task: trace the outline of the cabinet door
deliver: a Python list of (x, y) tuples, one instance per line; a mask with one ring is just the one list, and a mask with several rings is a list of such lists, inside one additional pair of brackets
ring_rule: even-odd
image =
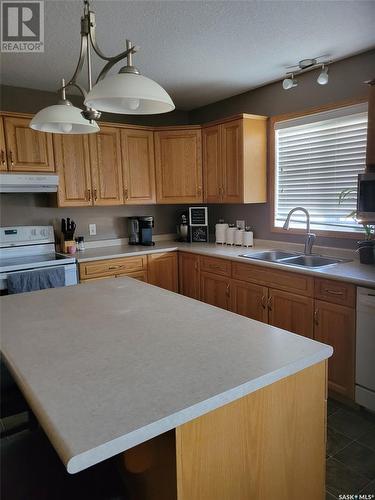
[(6, 150), (5, 141), (4, 128), (3, 119), (0, 115), (0, 171), (7, 171), (7, 165)]
[(214, 126), (202, 129), (203, 161), (204, 195), (204, 201), (208, 203), (216, 203), (222, 201), (223, 187), (223, 181), (221, 161), (221, 141), (220, 126)]
[(178, 292), (178, 281), (177, 252), (167, 252), (148, 255), (148, 281), (149, 283), (174, 292)]
[(315, 300), (315, 312), (314, 339), (333, 346), (334, 352), (332, 356), (328, 361), (328, 376), (329, 388), (349, 398), (354, 398), (355, 343), (355, 309), (327, 302)]
[(223, 202), (230, 203), (243, 203), (243, 123), (241, 119), (235, 121), (226, 123), (221, 125), (222, 166), (223, 174)]
[(52, 140), (52, 134), (32, 130), (29, 126), (30, 118), (4, 116), (4, 122), (6, 143), (7, 147), (8, 167), (9, 171), (34, 172), (55, 172), (54, 158)]
[(269, 324), (310, 338), (313, 338), (313, 299), (283, 291), (269, 289), (268, 309), (269, 311)]
[(231, 293), (230, 310), (236, 313), (266, 323), (268, 322), (268, 312), (267, 308), (268, 292), (268, 288), (262, 286), (235, 280), (231, 280)]
[(156, 168), (157, 190), (157, 199), (158, 203), (191, 203), (202, 202), (203, 198), (202, 191), (202, 172), (201, 149), (201, 131), (196, 129), (189, 130), (166, 131), (155, 132), (155, 148)]
[(201, 300), (206, 303), (225, 309), (229, 309), (230, 301), (230, 279), (217, 275), (205, 272), (202, 272), (201, 275), (200, 286)]
[(199, 255), (194, 254), (190, 253), (183, 253), (179, 252), (179, 292), (184, 295), (198, 300), (200, 299), (200, 287), (199, 264)]
[(100, 132), (90, 135), (90, 154), (92, 173), (92, 181), (94, 204), (103, 206), (114, 205), (121, 205), (123, 201), (122, 167), (121, 160), (120, 135), (120, 129), (113, 127), (101, 126)]
[(88, 206), (92, 205), (91, 175), (90, 170), (89, 147), (88, 136), (79, 134), (75, 135), (54, 134), (53, 141), (57, 171), (59, 175), (58, 198), (58, 206), (63, 207), (84, 206)]
[(123, 171), (124, 195), (126, 204), (151, 204), (156, 202), (155, 175), (154, 148), (153, 131), (133, 129), (125, 129), (121, 131), (121, 138)]

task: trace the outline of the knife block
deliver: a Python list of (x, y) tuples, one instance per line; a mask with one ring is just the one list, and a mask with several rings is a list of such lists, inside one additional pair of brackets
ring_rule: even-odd
[(60, 247), (61, 252), (66, 253), (68, 253), (68, 247), (71, 246), (75, 246), (76, 244), (76, 242), (72, 239), (66, 239), (66, 235), (63, 235), (62, 233)]

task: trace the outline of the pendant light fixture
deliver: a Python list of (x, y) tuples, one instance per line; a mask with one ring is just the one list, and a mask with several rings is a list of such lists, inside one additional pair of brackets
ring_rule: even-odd
[(328, 67), (323, 64), (322, 67), (321, 71), (317, 79), (317, 83), (321, 85), (325, 85), (327, 84), (329, 79), (328, 72)]
[[(61, 88), (62, 100), (56, 105), (41, 110), (30, 123), (30, 127), (36, 130), (68, 134), (97, 132), (99, 128), (95, 121), (101, 117), (101, 111), (123, 114), (158, 114), (172, 111), (175, 107), (168, 93), (156, 82), (141, 75), (133, 65), (133, 54), (139, 49), (130, 41), (126, 39), (126, 50), (120, 54), (110, 57), (105, 56), (101, 51), (96, 41), (96, 28), (95, 13), (90, 10), (89, 0), (84, 0), (84, 11), (81, 20), (81, 43), (79, 59), (74, 74), (67, 84), (63, 83)], [(65, 97), (65, 89), (69, 87), (76, 87), (83, 96), (85, 108), (83, 111), (73, 106)], [(92, 82), (91, 47), (98, 56), (106, 62), (93, 87)], [(76, 81), (86, 61), (87, 65), (87, 90)], [(123, 59), (127, 60), (126, 64), (117, 75), (106, 76), (111, 68)], [(76, 116), (80, 114), (82, 121)]]

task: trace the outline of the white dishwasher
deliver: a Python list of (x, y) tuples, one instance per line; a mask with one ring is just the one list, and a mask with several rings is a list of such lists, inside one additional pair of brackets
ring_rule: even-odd
[(358, 404), (363, 406), (375, 412), (375, 289), (370, 289), (359, 287), (357, 289), (356, 352), (356, 377), (355, 400)]

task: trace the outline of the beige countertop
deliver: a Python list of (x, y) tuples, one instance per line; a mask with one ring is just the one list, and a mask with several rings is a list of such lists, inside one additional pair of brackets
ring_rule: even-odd
[(162, 289), (125, 277), (54, 289), (1, 297), (1, 313), (2, 353), (18, 384), (47, 435), (70, 473), (78, 472), (147, 440), (239, 398), (326, 359), (332, 354), (332, 348), (320, 343)]
[(96, 260), (154, 253), (165, 251), (180, 251), (196, 253), (259, 265), (269, 267), (282, 269), (309, 275), (349, 282), (362, 286), (375, 287), (375, 266), (361, 264), (352, 251), (316, 246), (313, 252), (321, 254), (335, 256), (351, 259), (353, 261), (315, 269), (248, 259), (240, 256), (245, 253), (249, 254), (269, 249), (282, 249), (296, 251), (303, 251), (302, 245), (271, 241), (256, 240), (253, 248), (219, 245), (212, 243), (181, 243), (173, 241), (159, 241), (152, 247), (125, 245), (106, 246), (104, 241), (102, 247), (91, 248), (77, 254), (77, 262), (87, 262)]

